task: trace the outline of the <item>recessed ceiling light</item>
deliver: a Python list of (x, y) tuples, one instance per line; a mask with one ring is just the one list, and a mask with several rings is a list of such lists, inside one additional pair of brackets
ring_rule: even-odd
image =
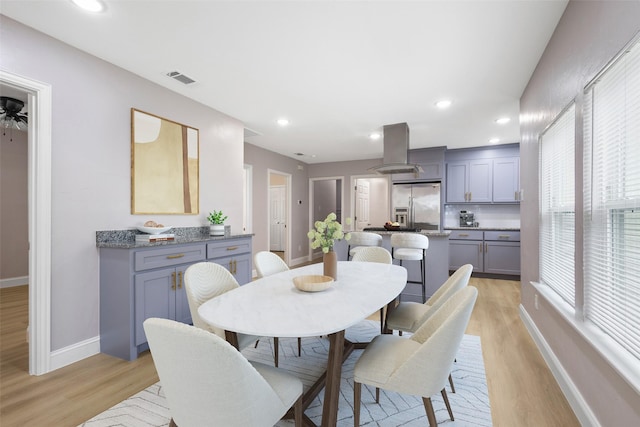
[(494, 121), (498, 124), (505, 124), (509, 122), (510, 120), (510, 118), (508, 117), (502, 117), (497, 119)]
[(437, 108), (441, 109), (445, 109), (451, 106), (452, 102), (453, 101), (446, 99), (444, 99), (439, 101), (435, 104)]
[(498, 138), (491, 138), (490, 140), (489, 138), (489, 143), (494, 144), (498, 143), (501, 140)]
[(104, 4), (99, 0), (71, 0), (75, 5), (86, 11), (91, 12), (97, 13), (98, 12), (102, 12), (105, 8)]
[(277, 120), (277, 124), (281, 126), (287, 126), (289, 124), (289, 120), (287, 119), (282, 118)]
[(374, 132), (369, 135), (369, 138), (372, 140), (377, 140), (381, 138), (381, 137), (380, 133)]

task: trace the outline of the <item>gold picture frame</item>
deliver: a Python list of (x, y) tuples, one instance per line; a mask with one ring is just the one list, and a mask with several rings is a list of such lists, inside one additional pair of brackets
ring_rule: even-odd
[(132, 108), (131, 113), (131, 214), (199, 214), (199, 130), (155, 115)]

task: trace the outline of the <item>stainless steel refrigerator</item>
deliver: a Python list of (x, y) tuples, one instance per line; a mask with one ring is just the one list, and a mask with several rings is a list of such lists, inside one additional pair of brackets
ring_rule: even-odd
[(426, 230), (440, 230), (441, 216), (441, 204), (440, 183), (403, 183), (392, 185), (392, 212), (394, 220), (400, 223), (401, 227), (415, 228)]

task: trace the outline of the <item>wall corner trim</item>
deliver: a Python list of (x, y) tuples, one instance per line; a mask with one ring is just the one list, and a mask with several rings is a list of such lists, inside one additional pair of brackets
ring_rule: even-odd
[(587, 427), (601, 427), (601, 425), (567, 372), (562, 365), (522, 304), (519, 304), (519, 311), (520, 317), (543, 357), (582, 426)]

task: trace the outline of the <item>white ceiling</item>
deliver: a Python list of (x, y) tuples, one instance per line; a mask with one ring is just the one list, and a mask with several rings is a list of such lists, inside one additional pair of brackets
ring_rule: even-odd
[[(98, 15), (80, 11), (68, 0), (31, 1), (1, 0), (0, 13), (238, 119), (258, 135), (245, 139), (250, 143), (310, 163), (376, 158), (382, 157), (382, 141), (370, 141), (367, 135), (387, 124), (407, 122), (411, 132), (410, 149), (437, 146), (457, 148), (487, 145), (490, 138), (499, 137), (501, 143), (519, 142), (519, 99), (565, 8), (567, 0), (453, 1), (175, 1), (106, 1), (107, 11)], [(165, 76), (176, 69), (198, 82), (187, 86)], [(433, 104), (443, 97), (454, 101), (449, 110), (437, 110)], [(511, 116), (511, 123), (499, 126), (493, 121), (500, 116)], [(291, 124), (284, 128), (277, 126), (276, 119), (286, 116)]]

